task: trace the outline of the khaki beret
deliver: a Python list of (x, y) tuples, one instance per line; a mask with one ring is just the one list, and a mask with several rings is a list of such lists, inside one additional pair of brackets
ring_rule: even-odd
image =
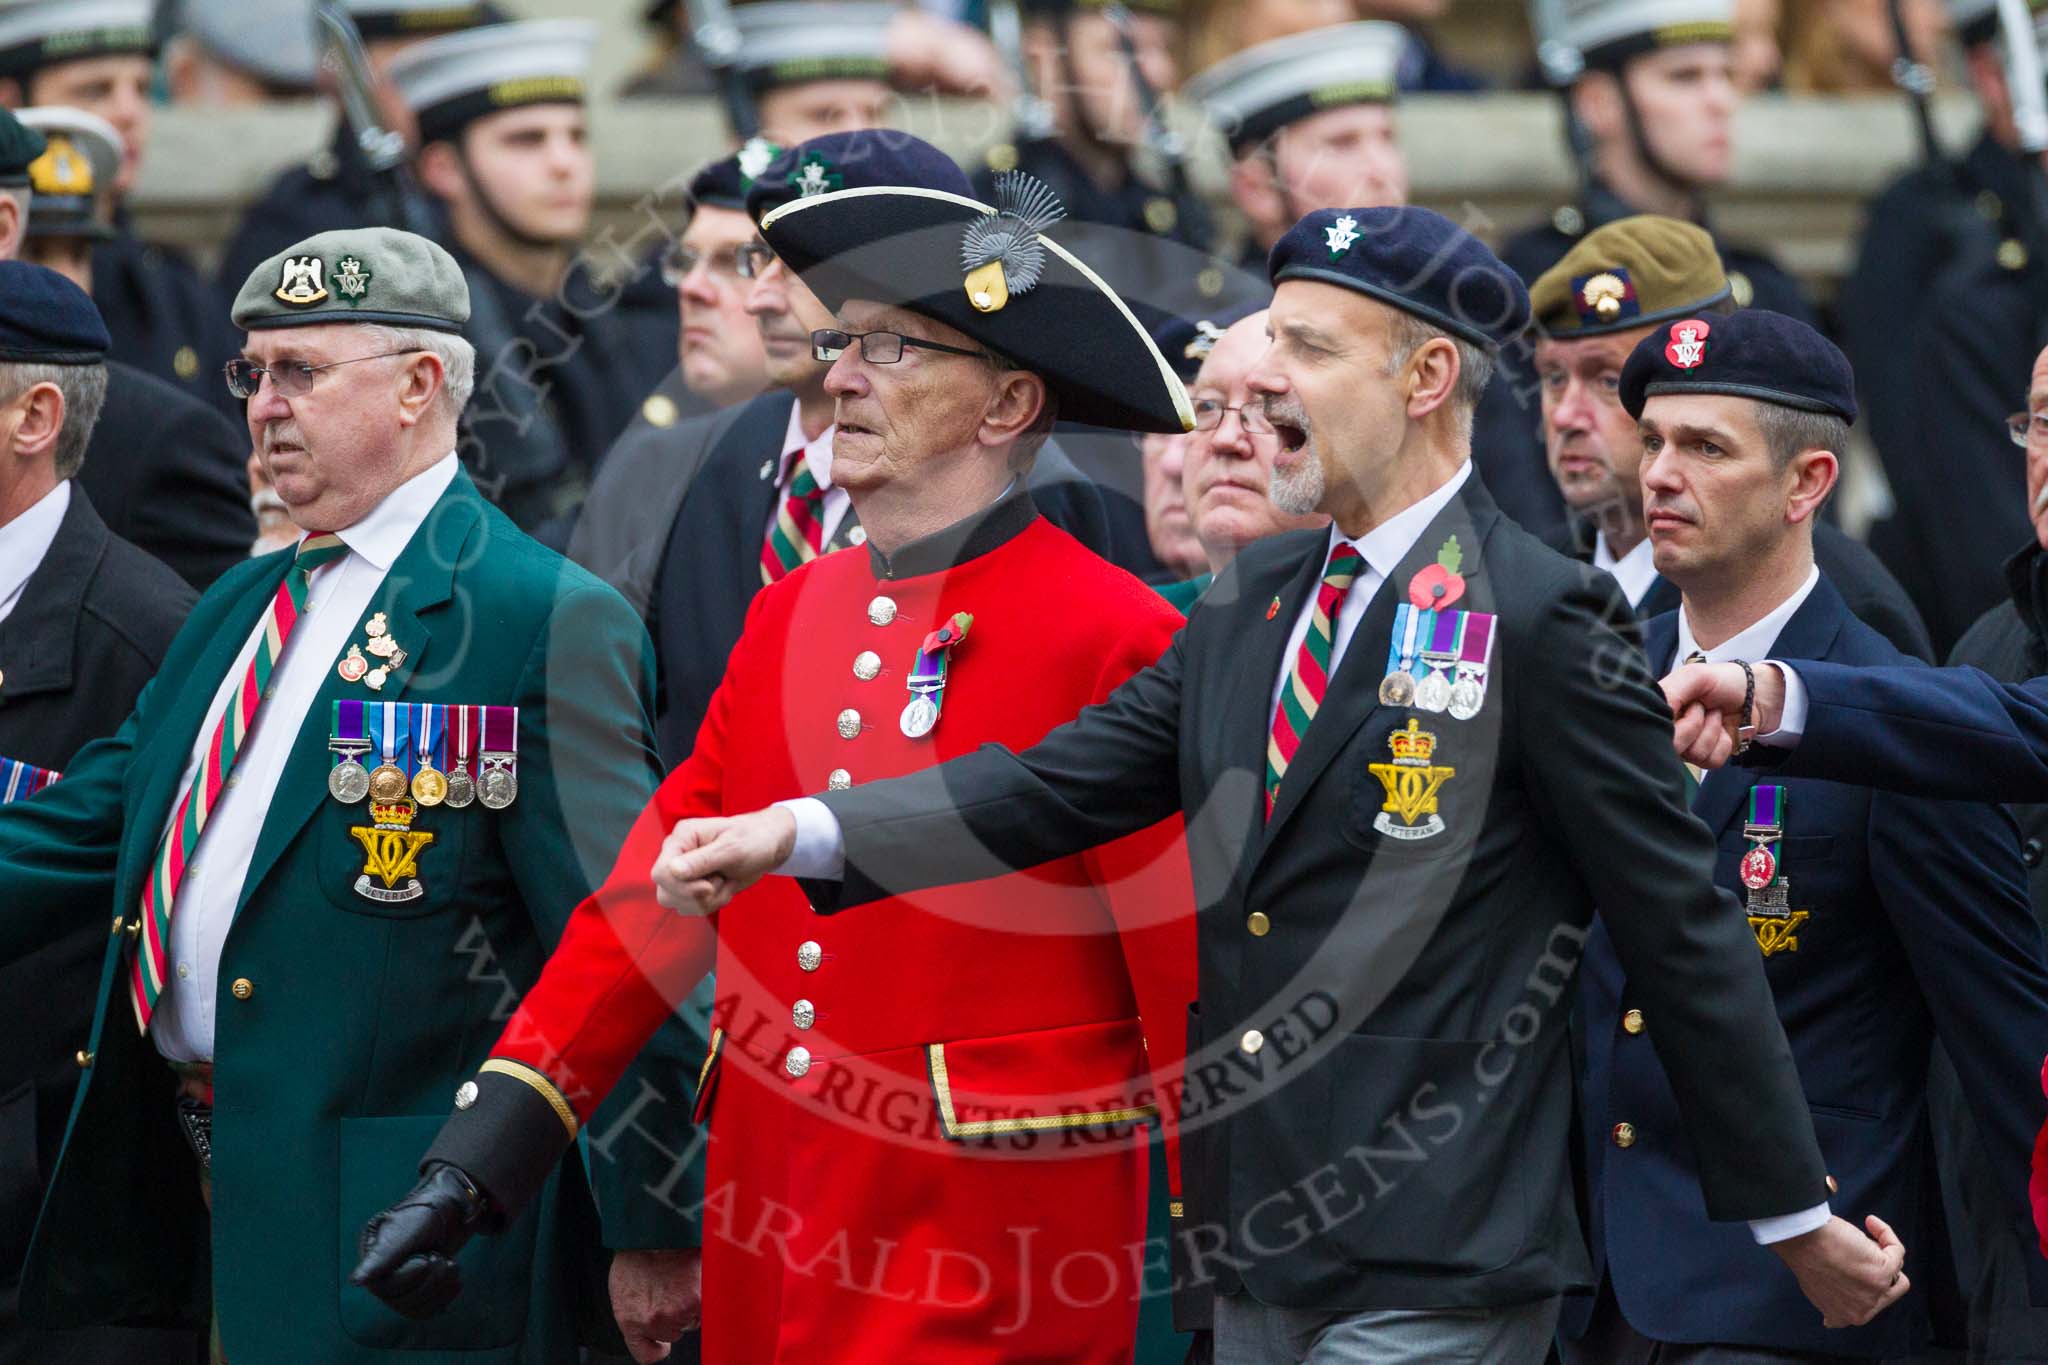
[(242, 286), (231, 309), (234, 324), (248, 330), (339, 323), (368, 323), (460, 333), (470, 316), (469, 290), (461, 269), (445, 249), (427, 238), (383, 226), (329, 231), (307, 238), (257, 266)]
[(1659, 321), (1699, 313), (1730, 297), (1730, 284), (1711, 235), (1694, 223), (1653, 215), (1640, 215), (1614, 221), (1586, 235), (1555, 265), (1536, 279), (1530, 290), (1533, 318), (1540, 333), (1557, 338), (1589, 337), (1636, 329)]

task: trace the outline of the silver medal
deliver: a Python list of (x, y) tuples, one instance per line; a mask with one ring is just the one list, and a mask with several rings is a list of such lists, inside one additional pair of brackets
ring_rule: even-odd
[(465, 766), (459, 766), (446, 775), (447, 789), (444, 804), (458, 809), (467, 807), (474, 802), (477, 796), (476, 784)]
[(1414, 705), (1419, 709), (1430, 712), (1443, 712), (1448, 708), (1451, 696), (1451, 685), (1440, 671), (1432, 670), (1415, 688)]
[(485, 807), (496, 810), (509, 806), (517, 796), (518, 788), (515, 765), (516, 761), (513, 755), (487, 753), (481, 756), (482, 772), (479, 787), (479, 798)]
[(337, 801), (351, 805), (366, 799), (369, 789), (369, 775), (365, 768), (352, 755), (346, 757), (331, 769), (328, 779), (328, 791)]
[(1484, 698), (1484, 690), (1480, 683), (1470, 676), (1460, 677), (1452, 687), (1449, 695), (1448, 712), (1454, 719), (1469, 720), (1478, 714), (1482, 707)]
[(923, 738), (933, 730), (939, 718), (939, 707), (928, 694), (921, 693), (913, 698), (905, 707), (901, 717), (901, 730), (904, 735), (913, 739)]

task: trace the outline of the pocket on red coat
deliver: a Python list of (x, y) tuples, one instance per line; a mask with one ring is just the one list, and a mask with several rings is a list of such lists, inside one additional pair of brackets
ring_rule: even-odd
[(956, 1143), (1017, 1134), (1079, 1130), (1118, 1130), (1158, 1121), (1159, 1108), (1148, 1082), (1149, 1068), (1139, 1019), (1134, 1018), (929, 1044), (923, 1049), (941, 1132)]

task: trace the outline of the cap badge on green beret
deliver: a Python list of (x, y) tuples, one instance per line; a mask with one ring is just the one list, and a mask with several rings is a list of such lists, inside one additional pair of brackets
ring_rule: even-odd
[(736, 160), (737, 166), (745, 186), (748, 186), (766, 170), (780, 150), (777, 145), (760, 136), (756, 136), (749, 139), (738, 152)]
[(844, 187), (844, 177), (834, 171), (830, 161), (814, 150), (806, 154), (790, 174), (790, 184), (798, 190), (801, 197), (808, 198), (839, 190)]
[(1206, 360), (1223, 336), (1225, 330), (1206, 318), (1195, 323), (1196, 334), (1185, 346), (1183, 353), (1185, 360)]
[(1046, 251), (1038, 236), (1067, 215), (1064, 206), (1049, 185), (1026, 173), (1012, 170), (997, 177), (992, 187), (996, 211), (969, 224), (964, 233), (962, 251), (966, 290), (970, 304), (979, 312), (990, 313), (1003, 309), (1012, 296), (1025, 294), (1037, 285), (1044, 271)]
[(1707, 338), (1711, 330), (1709, 324), (1699, 319), (1688, 319), (1672, 324), (1670, 339), (1665, 349), (1666, 358), (1676, 367), (1683, 370), (1696, 369), (1704, 363)]
[(326, 300), (329, 294), (323, 282), (324, 264), (318, 256), (287, 257), (282, 262), (280, 283), (273, 296), (285, 304), (295, 306), (310, 306)]
[(1331, 258), (1335, 260), (1344, 255), (1359, 239), (1357, 219), (1347, 214), (1338, 218), (1324, 230)]
[(1572, 287), (1581, 323), (1588, 326), (1611, 324), (1620, 319), (1640, 315), (1641, 307), (1633, 281), (1625, 268), (1615, 268), (1573, 278)]
[(337, 263), (332, 282), (339, 295), (353, 304), (360, 304), (373, 277), (356, 256), (348, 254)]

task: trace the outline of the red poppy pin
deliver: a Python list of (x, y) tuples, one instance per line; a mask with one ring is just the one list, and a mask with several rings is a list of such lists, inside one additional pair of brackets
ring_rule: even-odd
[(1434, 562), (1416, 573), (1408, 585), (1408, 599), (1419, 610), (1441, 610), (1450, 608), (1461, 598), (1467, 584), (1459, 572), (1462, 566), (1462, 550), (1454, 534), (1444, 544)]

